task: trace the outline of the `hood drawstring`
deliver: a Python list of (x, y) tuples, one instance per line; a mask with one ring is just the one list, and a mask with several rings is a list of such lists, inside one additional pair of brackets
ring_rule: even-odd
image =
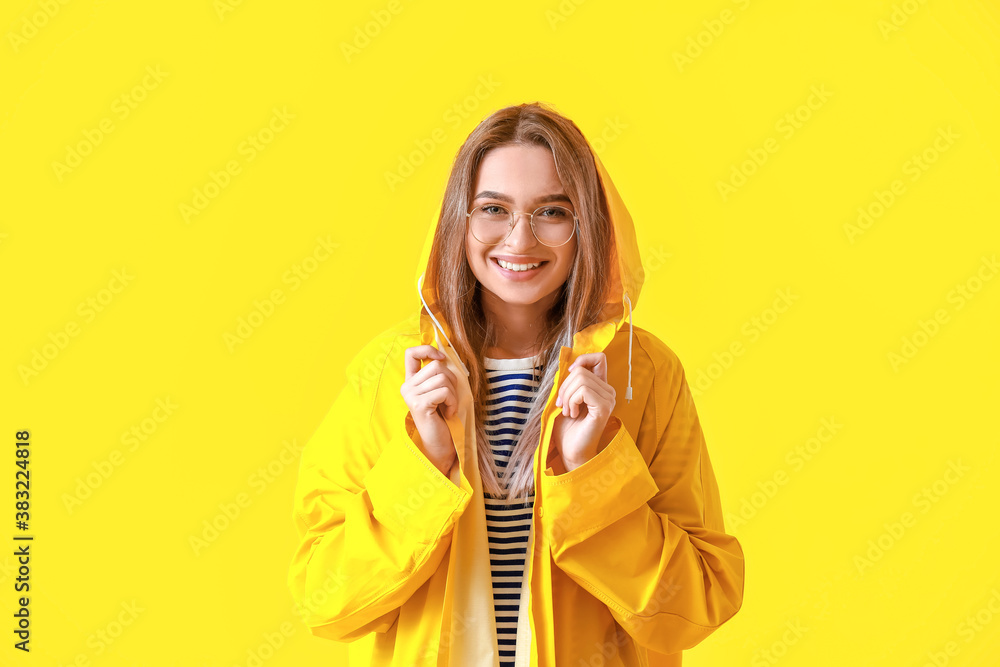
[(632, 367), (631, 361), (632, 353), (632, 341), (633, 337), (632, 320), (632, 304), (627, 292), (623, 292), (623, 296), (628, 301), (629, 333), (628, 371), (628, 376), (626, 394), (625, 396), (627, 401), (631, 401), (632, 395), (631, 375)]
[[(444, 337), (450, 347), (454, 348), (437, 319), (435, 317), (427, 303), (424, 299), (422, 292), (422, 283), (424, 276), (422, 272), (418, 279), (417, 284), (418, 293), (422, 302), (436, 329), (435, 336), (436, 336), (438, 330)], [(456, 352), (456, 358), (467, 376), (471, 373)], [(438, 343), (440, 347), (439, 340)]]

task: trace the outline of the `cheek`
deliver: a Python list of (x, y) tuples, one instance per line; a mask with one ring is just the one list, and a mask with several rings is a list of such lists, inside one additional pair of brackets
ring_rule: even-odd
[(465, 252), (466, 260), (473, 273), (478, 280), (482, 281), (484, 274), (489, 268), (486, 264), (487, 261), (481, 252), (478, 252), (474, 245), (467, 237), (465, 247)]
[(559, 258), (560, 269), (559, 274), (561, 281), (565, 281), (571, 273), (575, 259), (576, 251), (576, 244), (573, 244), (573, 247), (562, 253), (560, 253)]

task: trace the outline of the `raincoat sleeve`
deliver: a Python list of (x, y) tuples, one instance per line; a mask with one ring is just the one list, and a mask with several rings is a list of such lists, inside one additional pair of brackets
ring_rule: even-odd
[[(605, 603), (618, 623), (643, 647), (661, 653), (675, 653), (695, 646), (738, 611), (742, 604), (744, 577), (744, 555), (736, 538), (725, 533), (719, 493), (695, 407), (680, 361), (662, 342), (653, 354), (655, 378), (639, 427), (639, 447), (617, 417), (611, 416), (620, 426), (610, 443), (588, 462), (562, 475), (542, 474), (542, 523), (555, 564), (577, 583)], [(641, 451), (652, 453), (648, 466)]]
[[(400, 606), (437, 570), (451, 543), (452, 530), (470, 499), (469, 494), (443, 475), (418, 448), (419, 436), (394, 381), (384, 378), (385, 359), (378, 359), (379, 377), (368, 380), (361, 366), (372, 367), (371, 359), (363, 360), (364, 350), (347, 367), (348, 380), (303, 451), (293, 503), (293, 516), (299, 542), (291, 563), (287, 581), (302, 620), (314, 635), (338, 641), (352, 641), (372, 632), (386, 632), (398, 618)], [(381, 424), (373, 407), (379, 400), (397, 400), (404, 406), (396, 423)]]

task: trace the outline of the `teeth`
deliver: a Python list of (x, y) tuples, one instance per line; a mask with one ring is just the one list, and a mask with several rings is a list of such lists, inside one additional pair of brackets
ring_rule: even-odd
[(498, 263), (504, 268), (509, 270), (518, 271), (523, 271), (535, 268), (540, 267), (540, 263), (528, 264), (513, 264), (497, 258)]

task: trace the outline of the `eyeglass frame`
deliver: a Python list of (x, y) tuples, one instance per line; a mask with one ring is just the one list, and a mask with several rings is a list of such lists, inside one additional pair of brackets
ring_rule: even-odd
[[(570, 242), (577, 235), (579, 219), (576, 212), (558, 204), (543, 204), (535, 209), (532, 213), (513, 211), (508, 211), (511, 215), (511, 221), (508, 225), (508, 230), (505, 236), (497, 242), (491, 244), (481, 241), (473, 235), (479, 243), (490, 246), (499, 244), (505, 241), (509, 237), (517, 223), (517, 217), (519, 213), (529, 215), (529, 226), (534, 237), (541, 245), (553, 248), (560, 247)], [(549, 245), (543, 242), (537, 235), (534, 228), (533, 221), (534, 214), (542, 208), (558, 207), (570, 212), (573, 215), (574, 225), (573, 231), (567, 240), (560, 244), (556, 245)], [(471, 233), (471, 215), (478, 209), (484, 206), (497, 206), (506, 210), (508, 208), (500, 204), (483, 204), (475, 207), (467, 213), (467, 227)]]

